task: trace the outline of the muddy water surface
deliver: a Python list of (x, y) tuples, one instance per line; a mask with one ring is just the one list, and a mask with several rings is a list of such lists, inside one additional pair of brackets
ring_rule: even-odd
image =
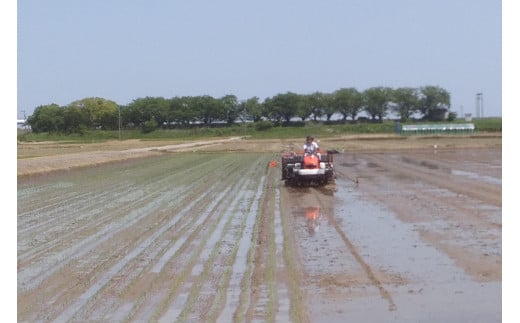
[(23, 322), (231, 322), (501, 322), (501, 150), (469, 150), (463, 151), (428, 151), (352, 154), (339, 154), (336, 158), (337, 183), (323, 187), (288, 188), (280, 179), (280, 169), (267, 166), (280, 155), (268, 153), (208, 153), (170, 154), (95, 167), (21, 178), (18, 184), (18, 321)]
[[(450, 257), (422, 238), (415, 225), (399, 220), (394, 213), (383, 205), (364, 195), (355, 183), (339, 179), (334, 197), (334, 206), (320, 209), (319, 230), (310, 230), (308, 218), (304, 218), (304, 211), (294, 213), (300, 220), (300, 239), (303, 261), (310, 284), (306, 287), (309, 297), (311, 322), (344, 322), (346, 318), (355, 322), (500, 322), (501, 313), (501, 285), (499, 281), (483, 282), (468, 275)], [(434, 226), (443, 226), (440, 222)]]

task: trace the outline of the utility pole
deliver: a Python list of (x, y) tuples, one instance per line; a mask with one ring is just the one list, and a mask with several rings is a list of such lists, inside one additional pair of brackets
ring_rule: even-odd
[(484, 118), (484, 103), (483, 94), (481, 91), (480, 95), (481, 99), (481, 103), (480, 101), (481, 105), (480, 105), (481, 107), (481, 118)]
[(121, 140), (121, 112), (120, 105), (118, 105), (118, 140)]

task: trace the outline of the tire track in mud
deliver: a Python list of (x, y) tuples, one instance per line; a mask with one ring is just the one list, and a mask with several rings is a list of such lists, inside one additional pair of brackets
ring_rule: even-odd
[[(459, 267), (479, 281), (495, 281), (501, 279), (501, 257), (501, 192), (500, 179), (489, 181), (485, 178), (471, 178), (456, 176), (451, 173), (452, 160), (445, 161), (442, 156), (436, 155), (431, 161), (423, 159), (424, 153), (409, 153), (398, 159), (394, 154), (358, 154), (342, 158), (343, 165), (338, 164), (341, 173), (353, 172), (360, 178), (359, 188), (377, 200), (389, 206), (402, 221), (412, 223), (423, 239), (432, 244), (452, 259)], [(471, 165), (467, 170), (475, 171), (483, 167), (470, 161)], [(476, 152), (470, 151), (462, 155), (470, 155)], [(459, 169), (464, 166), (459, 163)]]
[(415, 155), (414, 159), (421, 160), (422, 163), (426, 162), (435, 166), (449, 170), (456, 170), (460, 168), (472, 169), (482, 175), (492, 177), (496, 179), (501, 179), (501, 159), (497, 159), (496, 156), (502, 154), (501, 149), (470, 149), (448, 150), (444, 150), (425, 151), (418, 151)]
[[(383, 199), (387, 202), (403, 199), (403, 203), (389, 203), (401, 208), (400, 214), (410, 214), (403, 217), (421, 219), (421, 215), (417, 214), (418, 209), (423, 209), (441, 216), (458, 213), (468, 214), (474, 222), (501, 229), (501, 223), (500, 218), (489, 216), (488, 212), (478, 209), (484, 205), (488, 209), (500, 210), (501, 202), (501, 191), (500, 178), (493, 181), (483, 179), (475, 181), (461, 176), (452, 175), (448, 166), (440, 160), (432, 163), (413, 157), (407, 156), (402, 158), (406, 166), (400, 166), (399, 161), (391, 156), (381, 155), (360, 154), (348, 157), (350, 159), (337, 167), (342, 177), (347, 177), (346, 173), (359, 179), (359, 187), (370, 192), (377, 192), (378, 199)], [(346, 171), (345, 166), (351, 169)]]
[[(405, 157), (401, 160), (397, 160), (394, 155), (375, 155), (365, 155), (364, 158), (375, 167), (379, 167), (386, 170), (401, 176), (409, 178), (416, 181), (421, 181), (428, 182), (437, 187), (444, 188), (457, 193), (465, 195), (496, 206), (501, 206), (501, 187), (498, 185), (490, 185), (484, 182), (471, 180), (471, 179), (460, 178), (456, 184), (449, 179), (455, 175), (450, 174), (451, 168), (437, 166), (432, 168), (423, 160), (418, 160), (409, 157)], [(403, 160), (406, 164), (406, 167), (403, 167)]]
[[(372, 164), (372, 168), (376, 168), (380, 176), (404, 177), (409, 181), (395, 181), (395, 183), (402, 186), (407, 192), (418, 191), (417, 184), (422, 183), (420, 189), (428, 193), (422, 196), (417, 194), (413, 197), (418, 200), (423, 199), (423, 203), (430, 204), (425, 208), (435, 209), (435, 205), (439, 209), (444, 211), (454, 208), (460, 213), (471, 215), (473, 220), (500, 229), (502, 224), (493, 221), (496, 220), (484, 216), (485, 212), (478, 212), (477, 206), (484, 205), (499, 210), (501, 206), (501, 179), (494, 181), (484, 179), (476, 180), (466, 177), (453, 175), (449, 166), (441, 161), (436, 161), (433, 168), (430, 163), (418, 158), (408, 156), (401, 159), (406, 163), (406, 167), (399, 166), (399, 161), (394, 158), (388, 158), (381, 155), (367, 155), (362, 157), (367, 162)], [(399, 192), (398, 188), (392, 187), (388, 192)], [(450, 203), (446, 203), (448, 199)]]
[[(497, 182), (492, 184), (480, 181), (472, 181), (466, 178), (462, 178), (451, 174), (451, 168), (439, 161), (435, 162), (435, 167), (431, 167), (431, 163), (408, 156), (403, 158), (406, 164), (404, 168), (399, 161), (391, 157), (380, 155), (365, 155), (358, 157), (357, 162), (369, 164), (373, 172), (371, 173), (356, 171), (357, 174), (361, 176), (360, 181), (364, 187), (378, 181), (378, 177), (384, 177), (388, 178), (397, 177), (409, 179), (405, 181), (383, 180), (387, 183), (394, 183), (402, 186), (401, 190), (394, 186), (379, 186), (388, 193), (404, 191), (411, 192), (421, 190), (428, 193), (422, 196), (418, 193), (414, 195), (414, 199), (424, 199), (423, 203), (430, 204), (425, 208), (446, 210), (452, 207), (469, 214), (476, 220), (501, 229), (501, 223), (492, 222), (475, 211), (475, 205), (482, 204), (488, 204), (498, 209), (501, 205), (501, 187)], [(405, 194), (396, 194), (395, 199)], [(450, 203), (446, 205), (446, 200), (450, 200)], [(420, 183), (421, 187), (416, 187)], [(366, 182), (363, 177), (367, 178)]]
[[(345, 232), (338, 223), (334, 217), (334, 216), (329, 213), (326, 213), (326, 216), (330, 224), (331, 223), (349, 251), (359, 265), (363, 270), (370, 281), (378, 290), (380, 294), (380, 296), (388, 302), (388, 311), (395, 311), (397, 308), (395, 303), (390, 292), (384, 287), (384, 285), (370, 265), (363, 257), (358, 251), (358, 248), (350, 240)], [(318, 201), (320, 201), (320, 205), (325, 205), (319, 195), (320, 194), (316, 194)]]
[[(299, 215), (295, 214), (301, 209), (317, 209), (320, 214), (320, 218), (323, 214), (327, 222), (334, 230), (320, 233), (324, 238), (326, 249), (331, 247), (327, 241), (342, 241), (342, 245), (334, 243), (334, 247), (337, 253), (339, 248), (346, 248), (346, 253), (350, 255), (352, 260), (363, 273), (366, 278), (366, 284), (371, 285), (377, 290), (381, 298), (387, 302), (389, 311), (393, 311), (397, 310), (396, 304), (389, 290), (385, 287), (385, 283), (379, 278), (377, 271), (373, 269), (371, 264), (362, 256), (354, 242), (350, 239), (339, 223), (333, 211), (333, 197), (335, 189), (333, 184), (328, 187), (316, 188), (287, 188), (284, 192), (284, 200), (287, 201), (290, 208), (288, 212), (292, 209), (292, 218), (297, 219)], [(348, 277), (355, 274), (349, 271), (355, 270), (355, 266), (348, 266), (336, 268), (339, 272), (335, 272), (330, 268), (321, 268), (321, 273), (306, 272), (306, 280), (323, 279), (341, 280), (341, 277)], [(362, 280), (358, 277), (352, 282), (343, 282), (336, 288), (350, 287), (350, 284), (359, 284)], [(303, 242), (304, 238), (299, 236), (300, 243), (304, 243), (298, 249), (299, 252), (305, 252), (305, 249), (310, 247), (318, 249), (318, 245), (314, 246), (308, 246)], [(328, 253), (322, 253), (317, 256), (324, 261), (332, 261), (328, 257)], [(312, 264), (307, 264), (302, 259), (301, 267), (304, 268)], [(305, 302), (307, 305), (310, 299), (306, 299)], [(315, 317), (319, 320), (323, 318)], [(348, 259), (342, 260), (348, 262)]]

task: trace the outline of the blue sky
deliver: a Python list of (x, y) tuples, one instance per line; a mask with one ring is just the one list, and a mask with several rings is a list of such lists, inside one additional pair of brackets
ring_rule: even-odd
[(374, 86), (403, 87), (439, 86), (451, 93), (451, 111), (475, 114), (476, 92), (483, 92), (484, 116), (502, 116), (502, 77), (501, 2), (494, 0), (339, 0), (333, 1), (287, 0), (242, 1), (236, 0), (207, 1), (137, 0), (57, 0), (37, 1), (19, 0), (18, 4), (17, 61), (17, 112), (19, 118), (31, 114), (36, 106), (53, 103), (64, 105), (88, 97), (102, 97), (124, 105), (139, 97), (152, 96), (171, 97), (189, 95), (210, 95), (217, 98), (232, 93), (241, 100), (256, 96), (262, 99), (289, 91), (304, 94), (320, 91), (328, 93), (344, 87), (354, 87), (361, 91)]

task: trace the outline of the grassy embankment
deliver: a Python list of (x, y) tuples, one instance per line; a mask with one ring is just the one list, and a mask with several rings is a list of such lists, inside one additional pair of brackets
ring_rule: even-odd
[[(119, 139), (124, 140), (130, 139), (153, 140), (191, 140), (207, 138), (237, 136), (247, 136), (253, 139), (296, 138), (304, 137), (309, 134), (321, 138), (338, 136), (350, 134), (395, 134), (395, 125), (393, 121), (388, 120), (381, 123), (363, 123), (327, 124), (320, 122), (297, 123), (291, 126), (285, 126), (273, 127), (263, 130), (256, 129), (254, 124), (238, 125), (227, 127), (199, 127), (188, 129), (159, 129), (145, 134), (138, 129), (126, 129), (109, 131), (103, 130), (90, 130), (80, 134), (62, 134), (22, 132), (18, 134), (18, 140), (27, 142), (54, 141), (88, 143)], [(502, 118), (484, 118), (471, 121), (475, 126), (477, 132), (502, 132)], [(464, 120), (457, 120), (452, 123), (464, 123)]]

